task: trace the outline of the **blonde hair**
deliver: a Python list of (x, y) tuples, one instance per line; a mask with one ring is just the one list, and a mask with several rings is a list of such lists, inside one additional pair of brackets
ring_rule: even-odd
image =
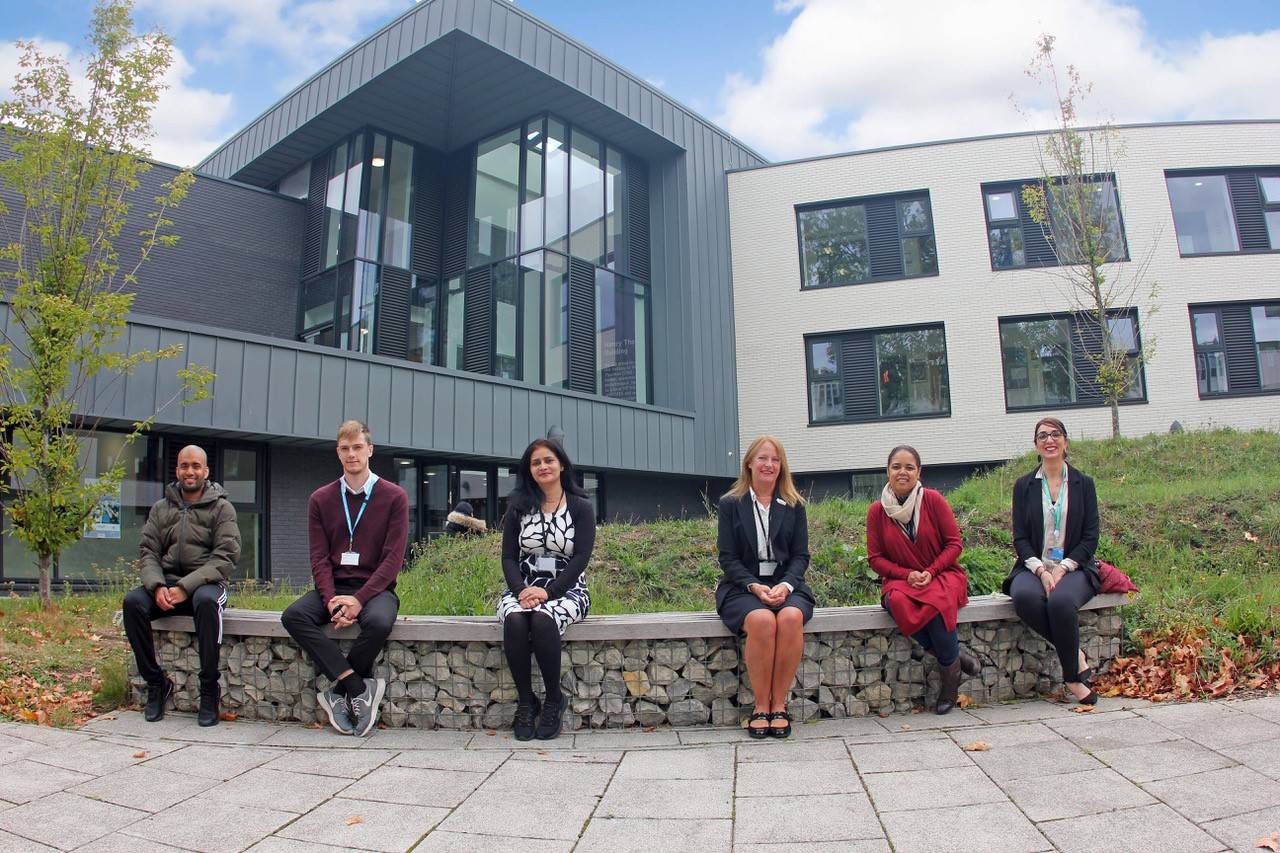
[(796, 488), (782, 443), (775, 437), (763, 434), (752, 442), (743, 456), (741, 468), (737, 479), (725, 496), (736, 498), (740, 498), (747, 494), (752, 486), (752, 477), (749, 465), (764, 443), (772, 443), (776, 450), (780, 461), (780, 469), (777, 481), (776, 496), (793, 506), (805, 503), (805, 499)]
[(359, 434), (367, 444), (372, 444), (372, 439), (370, 431), (367, 425), (362, 421), (355, 419), (350, 419), (341, 423), (338, 428), (337, 435), (337, 440), (350, 439)]

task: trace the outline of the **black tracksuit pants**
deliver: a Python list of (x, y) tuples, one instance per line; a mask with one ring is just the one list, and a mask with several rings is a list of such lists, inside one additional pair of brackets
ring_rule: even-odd
[(200, 664), (199, 678), (202, 689), (214, 687), (219, 679), (219, 658), (222, 635), (222, 612), (227, 600), (227, 590), (219, 584), (209, 583), (199, 587), (191, 597), (166, 612), (156, 604), (152, 595), (143, 587), (136, 588), (125, 596), (123, 604), (123, 620), (125, 631), (133, 650), (139, 672), (149, 685), (157, 685), (163, 682), (164, 673), (157, 661), (151, 623), (155, 619), (172, 615), (193, 616)]
[[(282, 615), (282, 623), (291, 636), (332, 682), (349, 668), (362, 678), (371, 678), (377, 658), (383, 649), (398, 614), (399, 598), (389, 590), (380, 593), (363, 606), (356, 619), (360, 632), (348, 655), (343, 655), (337, 641), (325, 633), (325, 627), (331, 623), (331, 616), (318, 592), (313, 589), (291, 604)], [(354, 595), (358, 588), (339, 588), (335, 589), (338, 595)]]

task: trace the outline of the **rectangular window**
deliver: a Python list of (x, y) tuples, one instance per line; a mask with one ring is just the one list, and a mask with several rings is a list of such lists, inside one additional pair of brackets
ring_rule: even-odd
[(338, 263), (355, 257), (357, 243), (364, 164), (364, 134), (357, 134), (351, 141), (348, 147), (348, 165), (345, 176), (338, 246)]
[(326, 185), (326, 196), (324, 254), (322, 267), (326, 268), (334, 266), (338, 262), (339, 244), (342, 219), (344, 192), (348, 153), (346, 142), (334, 147), (329, 156), (328, 181)]
[(517, 219), (519, 208), (520, 128), (516, 127), (480, 142), (476, 148), (474, 189), (469, 247), (469, 268), (514, 256), (517, 251)]
[(1280, 393), (1280, 302), (1230, 302), (1189, 306), (1193, 336), (1196, 374), (1199, 393), (1202, 398), (1218, 396), (1243, 396)]
[(597, 392), (605, 396), (645, 403), (649, 403), (647, 339), (647, 286), (601, 269), (595, 271), (597, 335)]
[(1192, 311), (1192, 319), (1198, 388), (1201, 396), (1213, 395), (1227, 392), (1226, 356), (1224, 350), (1219, 313), (1214, 310)]
[(410, 361), (426, 364), (436, 364), (436, 321), (439, 287), (437, 281), (423, 276), (413, 275), (411, 284), (409, 316), (409, 338), (407, 356)]
[(892, 196), (867, 197), (833, 204), (813, 205), (797, 208), (797, 224), (801, 254), (803, 287), (815, 288), (934, 275), (938, 275), (938, 260), (929, 195), (926, 191)]
[[(1028, 180), (982, 185), (989, 248), (993, 270), (1081, 263), (1089, 253), (1108, 262), (1127, 260), (1127, 251), (1114, 176), (1101, 174), (1077, 178), (1058, 177), (1047, 181)], [(1022, 194), (1027, 187), (1044, 188), (1048, 210), (1048, 222), (1040, 223), (1033, 219)]]
[(515, 261), (504, 261), (493, 266), (492, 279), (496, 303), (495, 315), (496, 327), (495, 339), (496, 345), (494, 375), (505, 378), (518, 380), (523, 378), (519, 357), (520, 305), (519, 286), (520, 282)]
[[(999, 328), (1007, 409), (1011, 411), (1069, 406), (1096, 406), (1105, 404), (1096, 376), (1103, 351), (1103, 341), (1095, 318), (1087, 312), (1065, 315), (999, 319)], [(1145, 381), (1141, 356), (1141, 341), (1136, 311), (1126, 308), (1109, 311), (1107, 332), (1113, 350), (1124, 353), (1128, 366), (1129, 380), (1120, 401), (1145, 402)]]
[(464, 335), (465, 277), (457, 276), (447, 280), (445, 296), (445, 318), (443, 366), (459, 370), (463, 369)]
[(1259, 176), (1259, 184), (1262, 200), (1264, 217), (1268, 236), (1268, 244), (1272, 250), (1280, 250), (1280, 175)]
[(386, 137), (382, 134), (374, 134), (369, 164), (368, 187), (365, 203), (360, 205), (357, 224), (357, 253), (359, 257), (370, 260), (379, 259), (379, 246), (385, 203), (385, 189), (388, 154)]
[(524, 151), (524, 184), (521, 191), (521, 224), (520, 241), (522, 252), (540, 248), (545, 244), (544, 223), (545, 208), (543, 170), (546, 142), (543, 121), (539, 119), (526, 125), (523, 141)]
[(944, 417), (950, 415), (949, 378), (944, 329), (941, 325), (864, 330), (809, 336), (805, 340), (807, 366), (810, 424), (847, 423), (920, 417)]
[(1261, 388), (1267, 390), (1280, 389), (1280, 303), (1275, 305), (1255, 306), (1251, 310), (1254, 337), (1259, 367), (1259, 379)]
[(1167, 177), (1167, 186), (1172, 207), (1180, 254), (1185, 255), (1238, 252), (1240, 248), (1235, 219), (1226, 177), (1222, 175), (1198, 175), (1183, 177)]
[(561, 255), (547, 251), (544, 255), (544, 286), (543, 373), (543, 384), (555, 387), (566, 387), (568, 378), (568, 332), (569, 288), (568, 259)]
[(605, 246), (604, 229), (604, 194), (603, 147), (599, 141), (576, 129), (572, 133), (569, 206), (571, 255), (603, 267)]
[(387, 181), (385, 227), (381, 256), (383, 263), (406, 269), (410, 267), (412, 232), (414, 149), (412, 145), (392, 139)]

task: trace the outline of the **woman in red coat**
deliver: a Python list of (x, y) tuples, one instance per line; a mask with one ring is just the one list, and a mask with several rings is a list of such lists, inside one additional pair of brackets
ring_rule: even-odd
[(869, 507), (867, 518), (867, 554), (870, 565), (882, 578), (883, 604), (904, 634), (912, 637), (937, 658), (941, 669), (941, 685), (935, 712), (941, 715), (950, 711), (957, 701), (961, 674), (976, 675), (981, 670), (977, 659), (960, 647), (957, 632), (957, 611), (967, 603), (967, 576), (957, 561), (963, 546), (951, 507), (939, 492), (922, 487), (920, 456), (914, 448), (902, 444), (890, 452), (887, 469), (888, 481), (879, 500)]

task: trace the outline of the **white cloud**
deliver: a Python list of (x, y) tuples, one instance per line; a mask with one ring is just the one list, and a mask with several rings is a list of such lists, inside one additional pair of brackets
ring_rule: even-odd
[[(230, 131), (229, 120), (233, 118), (233, 95), (192, 86), (188, 82), (194, 70), (180, 50), (175, 49), (172, 62), (165, 76), (166, 89), (162, 93), (152, 115), (154, 136), (150, 142), (152, 156), (158, 160), (183, 166), (192, 166), (210, 152)], [(38, 48), (44, 54), (59, 56), (69, 61), (72, 75), (73, 90), (83, 99), (89, 92), (84, 76), (84, 57), (62, 42), (33, 38)], [(13, 80), (19, 69), (20, 50), (13, 44), (1, 44), (0, 49), (0, 97), (10, 97)]]
[[(1149, 34), (1139, 11), (1112, 0), (1049, 0), (1020, 7), (995, 0), (921, 0), (913, 3), (885, 0), (783, 0), (775, 8), (796, 14), (788, 28), (763, 51), (761, 73), (756, 79), (735, 73), (726, 79), (718, 120), (724, 127), (769, 155), (781, 158), (1044, 127), (1051, 123), (1053, 98), (1024, 74), (1041, 33), (1055, 34), (1058, 67), (1074, 64), (1094, 87), (1081, 119), (1129, 122), (1188, 119), (1275, 117), (1280, 114), (1280, 30), (1223, 37), (1205, 35), (1180, 43), (1160, 43)], [(1011, 94), (1029, 115), (1020, 115), (1009, 101)]]

